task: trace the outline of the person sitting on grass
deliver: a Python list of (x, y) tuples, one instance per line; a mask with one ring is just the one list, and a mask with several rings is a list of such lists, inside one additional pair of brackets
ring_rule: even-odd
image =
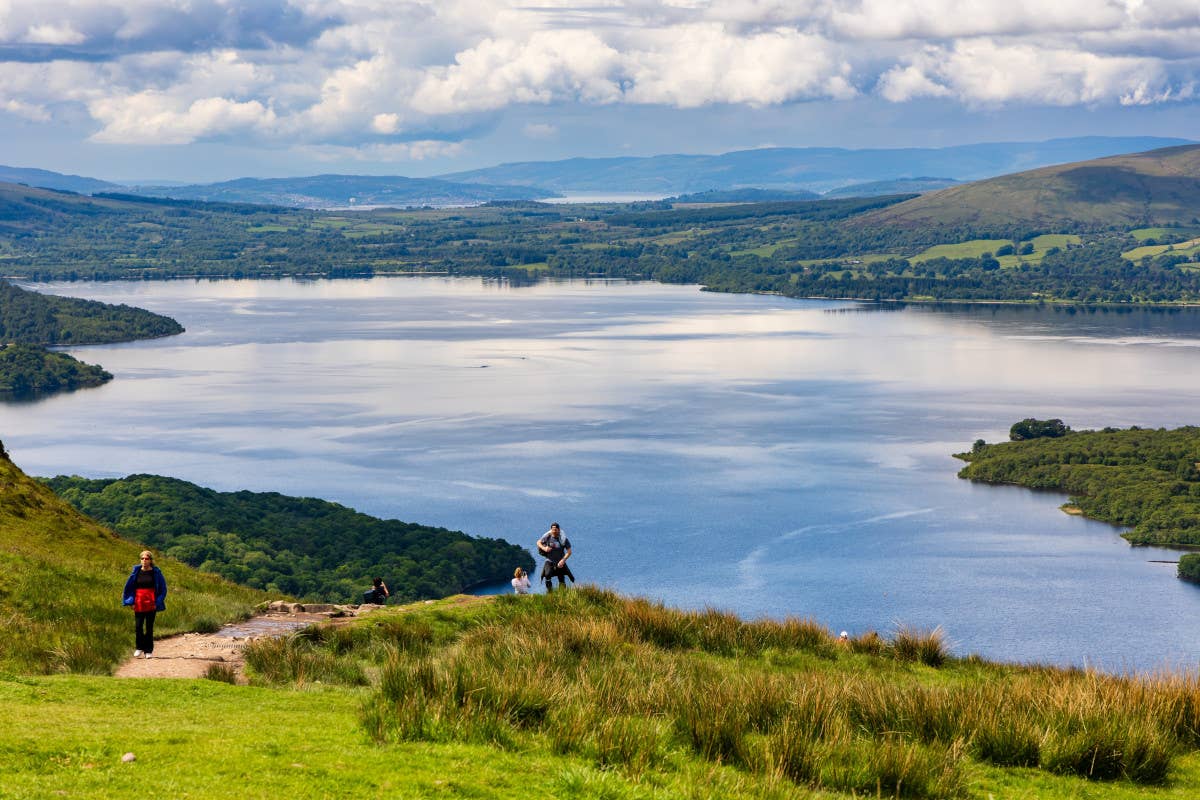
[(373, 580), (373, 588), (364, 592), (364, 604), (384, 605), (390, 595), (388, 588), (381, 577), (375, 577)]

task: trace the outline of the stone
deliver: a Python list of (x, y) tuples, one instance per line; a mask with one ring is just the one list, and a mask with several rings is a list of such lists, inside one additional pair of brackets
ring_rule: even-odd
[(126, 752), (121, 758), (122, 763), (131, 763), (136, 761), (136, 757), (134, 753), (130, 752)]

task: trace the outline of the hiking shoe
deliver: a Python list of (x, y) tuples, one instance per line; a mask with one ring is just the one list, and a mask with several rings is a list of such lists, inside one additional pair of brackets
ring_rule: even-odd
[(144, 655), (143, 651), (139, 649), (135, 649), (133, 653), (133, 658), (140, 658)]

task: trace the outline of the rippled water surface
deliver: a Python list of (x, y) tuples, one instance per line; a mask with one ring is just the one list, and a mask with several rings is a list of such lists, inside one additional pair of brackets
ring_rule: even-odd
[(1190, 312), (1073, 313), (1051, 309), (987, 307), (909, 307), (885, 312), (851, 304), (704, 293), (693, 287), (573, 282), (514, 288), (473, 279), (376, 278), (371, 280), (170, 282), (38, 285), (40, 290), (142, 306), (175, 317), (189, 330), (176, 338), (71, 351), (117, 375), (110, 385), (28, 404), (0, 406), (0, 436), (27, 473), (115, 476), (144, 472), (172, 475), (219, 489), (271, 490), (334, 500), (371, 513), (531, 544), (552, 519), (561, 521), (576, 550), (571, 564), (579, 578), (686, 607), (715, 606), (749, 616), (809, 615), (839, 631), (942, 625), (957, 650), (1006, 659), (1143, 669), (1200, 664), (1200, 589), (1174, 578), (1174, 551), (1130, 548), (1112, 527), (1061, 514), (1062, 495), (973, 485), (956, 478), (958, 453), (976, 439), (1001, 440), (1014, 420), (1060, 416), (1075, 428), (1200, 423), (1200, 315)]

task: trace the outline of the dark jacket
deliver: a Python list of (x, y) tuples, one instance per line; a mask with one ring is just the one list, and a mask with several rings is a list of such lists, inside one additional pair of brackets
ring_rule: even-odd
[[(164, 577), (158, 566), (152, 567), (155, 584), (156, 611), (165, 611), (165, 597), (167, 593), (167, 586)], [(133, 570), (125, 585), (123, 595), (123, 606), (133, 606), (137, 574), (141, 568), (141, 564), (134, 566)]]

